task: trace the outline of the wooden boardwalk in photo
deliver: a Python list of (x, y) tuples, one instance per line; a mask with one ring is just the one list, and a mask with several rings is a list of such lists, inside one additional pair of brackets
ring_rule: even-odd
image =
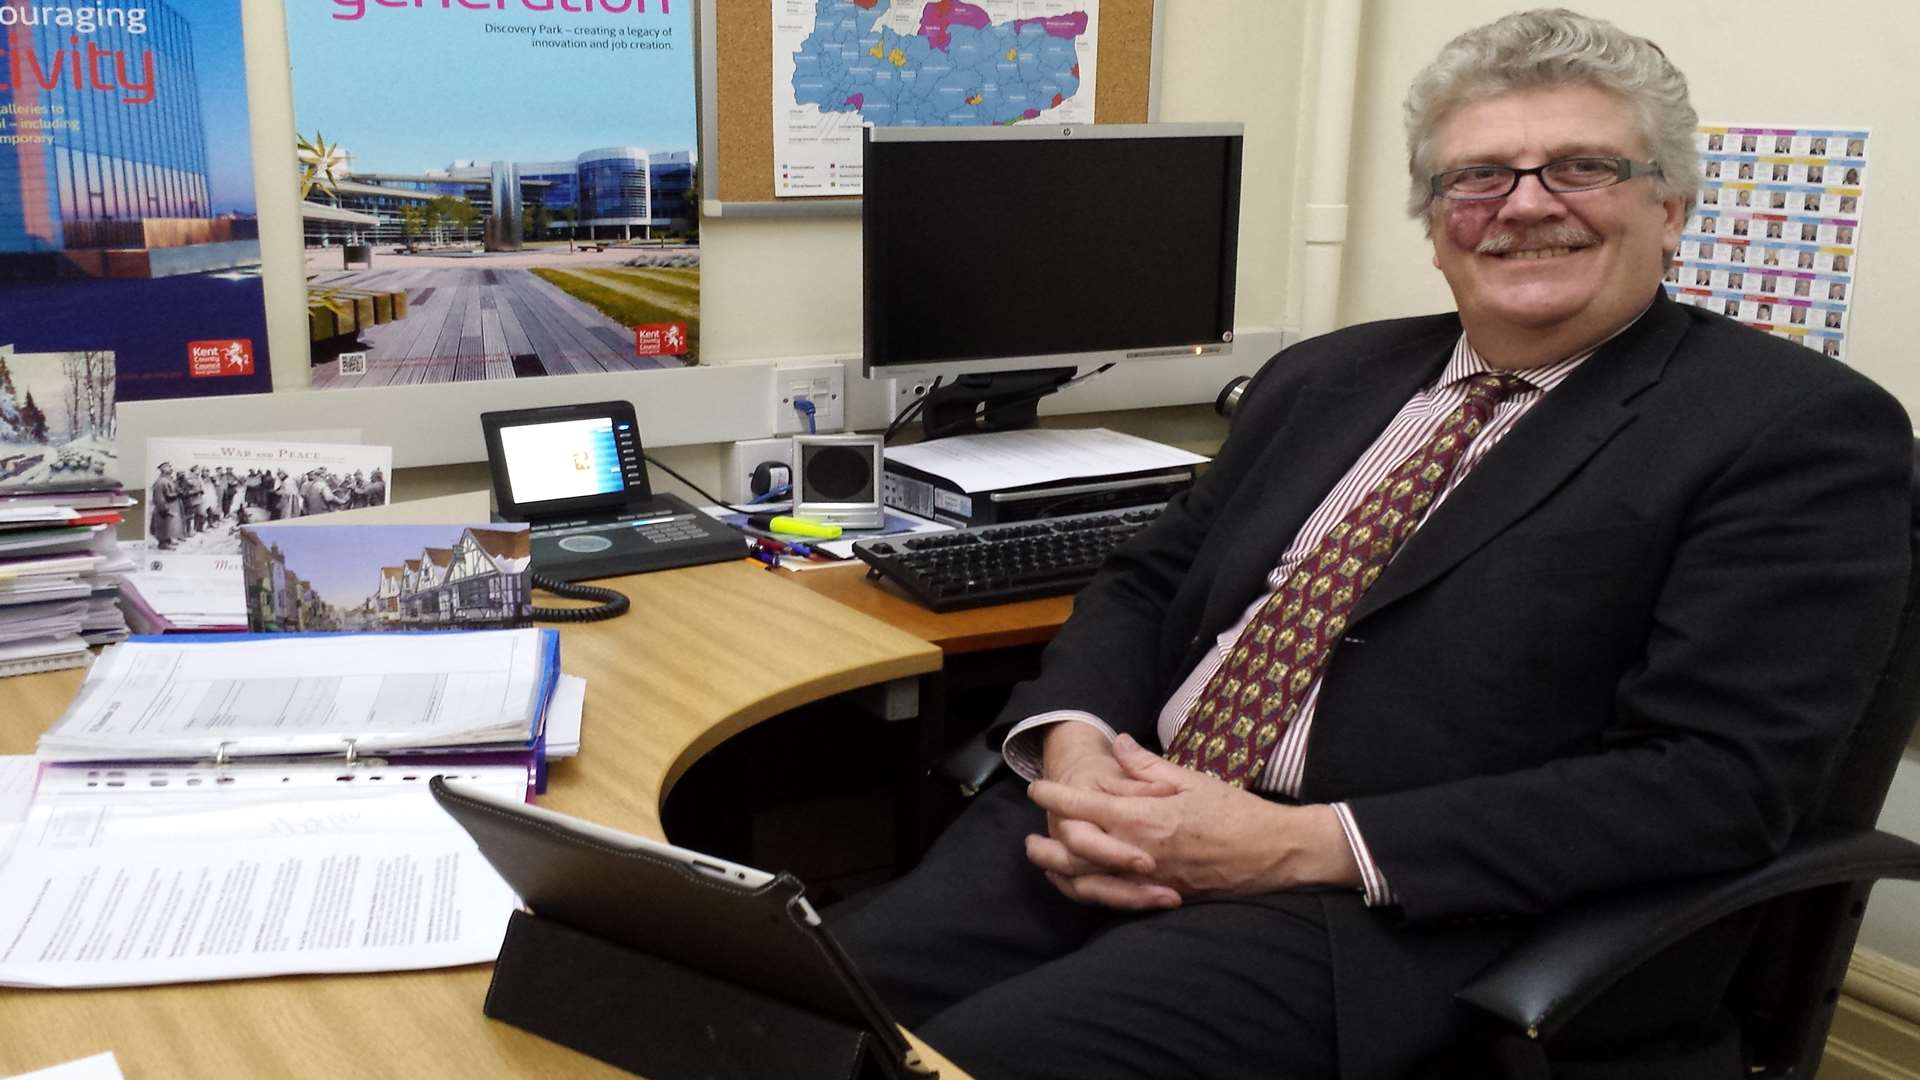
[(628, 371), (683, 366), (675, 357), (635, 357), (633, 332), (524, 268), (421, 268), (321, 273), (310, 279), (309, 286), (406, 292), (410, 310), (405, 318), (362, 330), (356, 338), (368, 348), (366, 373), (342, 375), (337, 359), (312, 366), (311, 386), (325, 388), (452, 382), (558, 374)]

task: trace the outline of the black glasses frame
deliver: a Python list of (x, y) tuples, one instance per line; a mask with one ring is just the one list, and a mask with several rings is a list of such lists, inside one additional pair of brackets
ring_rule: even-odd
[[(1488, 164), (1467, 166), (1438, 173), (1430, 178), (1430, 192), (1433, 197), (1457, 201), (1486, 201), (1505, 198), (1516, 190), (1521, 178), (1530, 175), (1536, 177), (1546, 191), (1561, 194), (1598, 190), (1624, 182), (1638, 176), (1662, 175), (1660, 164), (1652, 161), (1642, 162), (1623, 157), (1580, 155), (1547, 162), (1535, 167), (1527, 168)], [(1603, 183), (1582, 187), (1558, 187), (1548, 178), (1547, 170), (1577, 162), (1603, 163), (1613, 170), (1613, 178)], [(1449, 178), (1465, 173), (1489, 171), (1505, 172), (1509, 183), (1497, 193), (1466, 195), (1449, 194), (1445, 189)]]

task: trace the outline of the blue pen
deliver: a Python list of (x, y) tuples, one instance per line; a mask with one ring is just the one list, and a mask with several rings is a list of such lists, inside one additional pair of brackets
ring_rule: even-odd
[(780, 555), (776, 552), (757, 547), (749, 553), (752, 558), (765, 564), (768, 570), (777, 569), (781, 564)]

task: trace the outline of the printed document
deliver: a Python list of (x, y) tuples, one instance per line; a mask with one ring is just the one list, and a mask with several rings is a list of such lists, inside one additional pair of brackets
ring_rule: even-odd
[(55, 987), (115, 986), (306, 973), (418, 969), (493, 959), (516, 900), (459, 827), (433, 803), (424, 781), (440, 771), (517, 801), (526, 796), (527, 770), (515, 766), (409, 770), (255, 766), (112, 769), (70, 766), (46, 769), (18, 843), (0, 868), (0, 985)]

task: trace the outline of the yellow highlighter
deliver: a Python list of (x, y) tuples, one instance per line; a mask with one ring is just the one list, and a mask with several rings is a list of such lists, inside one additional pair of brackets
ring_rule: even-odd
[(748, 518), (749, 526), (780, 534), (827, 540), (838, 539), (843, 531), (839, 525), (818, 522), (785, 515), (753, 515)]

